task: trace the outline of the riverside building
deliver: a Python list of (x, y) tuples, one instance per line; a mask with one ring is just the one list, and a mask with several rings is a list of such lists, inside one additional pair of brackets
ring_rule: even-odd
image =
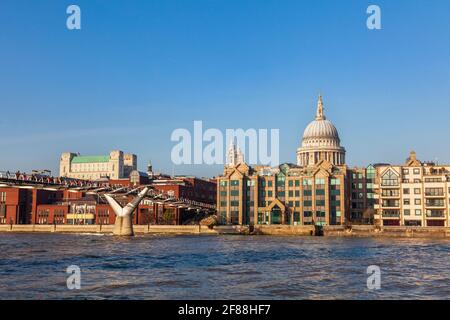
[[(345, 164), (345, 148), (341, 146), (338, 132), (332, 122), (326, 119), (322, 97), (319, 97), (315, 119), (306, 128), (303, 135), (301, 147), (297, 151), (297, 164), (286, 163), (274, 168), (265, 166), (250, 167), (245, 163), (240, 153), (230, 152), (235, 158), (229, 159), (222, 176), (218, 177), (217, 194), (217, 208), (219, 219), (223, 224), (280, 224), (303, 225), (339, 225), (344, 223), (347, 212), (346, 194), (348, 189), (348, 169)], [(239, 150), (232, 146), (229, 150)]]
[(301, 147), (297, 150), (297, 164), (286, 163), (274, 168), (263, 166), (248, 166), (238, 148), (234, 146), (230, 147), (232, 157), (228, 161), (223, 174), (217, 178), (217, 209), (219, 220), (224, 224), (244, 224), (337, 225), (346, 223), (361, 224), (377, 224), (387, 226), (450, 226), (450, 166), (418, 161), (413, 151), (404, 165), (372, 164), (364, 168), (348, 168), (345, 163), (346, 149), (341, 145), (338, 131), (331, 121), (326, 119), (322, 97), (319, 97), (315, 119), (306, 128), (303, 135)]
[(399, 225), (412, 226), (449, 226), (450, 190), (450, 165), (441, 165), (431, 162), (422, 162), (417, 159), (415, 152), (411, 152), (404, 165), (385, 165), (377, 167), (377, 182), (375, 186), (378, 202), (375, 206), (376, 212), (376, 219), (380, 221), (384, 225), (401, 226)]

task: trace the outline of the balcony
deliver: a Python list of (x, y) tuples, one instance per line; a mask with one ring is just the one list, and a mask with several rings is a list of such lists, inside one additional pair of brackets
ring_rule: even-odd
[(445, 218), (445, 213), (443, 212), (433, 212), (431, 213), (426, 213), (426, 217), (429, 218)]
[(385, 188), (387, 189), (392, 188), (390, 189), (400, 188), (400, 184), (398, 183), (396, 184), (381, 184), (381, 188)]
[(400, 202), (396, 201), (398, 202), (390, 202), (382, 203), (381, 206), (383, 208), (400, 208)]
[(400, 218), (400, 213), (382, 213), (382, 217), (385, 218)]
[(444, 208), (446, 207), (445, 203), (425, 203), (425, 207), (430, 208)]
[(431, 193), (425, 192), (425, 197), (436, 198), (445, 198), (445, 197), (444, 193)]
[(391, 199), (395, 200), (396, 199), (400, 199), (400, 195), (381, 195), (381, 199)]

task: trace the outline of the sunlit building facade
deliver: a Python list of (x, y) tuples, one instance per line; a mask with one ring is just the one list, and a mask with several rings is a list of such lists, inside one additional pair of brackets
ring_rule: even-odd
[(126, 154), (118, 149), (114, 151), (111, 151), (109, 155), (93, 156), (85, 156), (75, 153), (62, 153), (60, 160), (60, 177), (88, 180), (96, 180), (104, 178), (113, 179), (118, 179), (129, 178), (133, 171), (137, 170), (137, 156), (133, 154)]
[(226, 165), (222, 176), (218, 177), (217, 196), (217, 208), (219, 219), (223, 224), (247, 224), (252, 225), (259, 224), (320, 225), (342, 225), (345, 221), (346, 211), (348, 207), (345, 196), (348, 188), (348, 170), (345, 164), (345, 148), (341, 147), (338, 131), (334, 126), (325, 116), (322, 97), (319, 97), (315, 119), (306, 128), (303, 135), (301, 146), (297, 151), (297, 164), (283, 164), (275, 168), (263, 166), (250, 167), (242, 161)]
[(388, 226), (449, 226), (450, 184), (450, 165), (441, 165), (431, 162), (422, 162), (417, 159), (415, 152), (412, 152), (404, 165), (383, 165), (377, 167), (377, 182), (375, 186), (378, 203), (375, 207), (376, 209), (376, 218), (383, 225)]

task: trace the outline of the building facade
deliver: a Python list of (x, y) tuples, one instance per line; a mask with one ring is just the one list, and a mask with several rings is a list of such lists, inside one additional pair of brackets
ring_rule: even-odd
[(373, 218), (375, 214), (375, 205), (377, 202), (375, 191), (376, 174), (377, 174), (376, 165), (370, 165), (365, 168), (353, 168), (348, 170), (348, 175), (347, 179), (348, 183), (348, 192), (345, 196), (349, 199), (348, 204), (349, 205), (347, 218), (351, 223), (369, 224), (373, 223)]
[(226, 168), (223, 176), (218, 178), (217, 195), (217, 208), (220, 222), (226, 224), (247, 224), (251, 225), (260, 224), (319, 225), (343, 225), (346, 207), (344, 195), (346, 191), (346, 166), (337, 167), (322, 159), (317, 165), (309, 167), (301, 167), (291, 164), (283, 164), (276, 168), (266, 167), (258, 167), (252, 168), (244, 163), (232, 168)]
[[(332, 123), (325, 118), (322, 96), (319, 98), (315, 120), (306, 127), (303, 135), (301, 147), (297, 150), (297, 164), (283, 164), (276, 168), (256, 166), (251, 167), (234, 157), (234, 162), (225, 166), (224, 173), (218, 178), (217, 195), (217, 211), (221, 222), (225, 224), (248, 224), (337, 225), (346, 223), (361, 224), (377, 224), (385, 226), (450, 226), (450, 165), (440, 165), (430, 162), (422, 162), (417, 159), (415, 152), (411, 153), (404, 165), (375, 164), (362, 168), (348, 168), (345, 164), (345, 148), (341, 146), (338, 132)], [(229, 150), (238, 150), (234, 147)]]
[[(315, 120), (310, 123), (305, 130), (302, 141), (302, 145), (297, 152), (297, 165), (291, 164), (283, 164), (275, 168), (263, 166), (250, 167), (242, 161), (228, 163), (225, 167), (223, 175), (217, 178), (217, 208), (219, 219), (223, 224), (279, 224), (302, 225), (339, 225), (344, 223), (347, 209), (346, 197), (349, 173), (345, 163), (345, 149), (341, 146), (338, 131), (330, 121), (325, 118), (322, 96), (319, 98)], [(234, 146), (231, 150), (237, 150)]]
[(74, 153), (62, 153), (60, 160), (60, 177), (63, 177), (86, 180), (96, 180), (104, 178), (113, 179), (119, 179), (128, 178), (133, 170), (137, 170), (137, 156), (133, 154), (124, 154), (121, 150), (111, 151), (110, 155), (94, 156), (84, 156)]
[(377, 183), (375, 184), (377, 203), (375, 207), (377, 213), (376, 218), (380, 224), (387, 226), (449, 226), (450, 192), (450, 165), (440, 165), (430, 162), (422, 162), (417, 159), (415, 152), (411, 152), (404, 165), (383, 165), (377, 167)]

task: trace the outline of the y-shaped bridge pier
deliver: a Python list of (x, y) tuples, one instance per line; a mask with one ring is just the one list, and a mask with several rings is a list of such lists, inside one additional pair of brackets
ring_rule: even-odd
[(132, 218), (132, 214), (143, 198), (148, 194), (149, 188), (145, 187), (135, 198), (124, 207), (121, 206), (111, 195), (107, 194), (104, 195), (109, 204), (114, 211), (116, 215), (115, 225), (113, 231), (113, 235), (124, 236), (134, 236)]

